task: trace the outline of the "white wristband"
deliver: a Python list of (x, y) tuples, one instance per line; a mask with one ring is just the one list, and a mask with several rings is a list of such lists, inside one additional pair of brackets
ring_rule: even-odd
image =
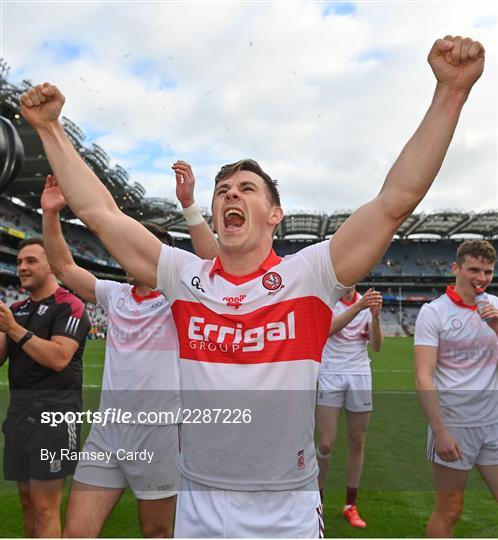
[(190, 206), (183, 209), (183, 214), (188, 226), (193, 226), (201, 224), (205, 221), (198, 206), (197, 206), (195, 202)]

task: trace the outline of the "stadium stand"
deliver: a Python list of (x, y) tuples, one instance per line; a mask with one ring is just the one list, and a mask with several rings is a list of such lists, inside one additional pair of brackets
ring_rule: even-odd
[[(383, 293), (385, 306), (382, 316), (386, 335), (412, 335), (416, 316), (421, 305), (443, 293), (446, 286), (452, 282), (451, 265), (458, 245), (466, 235), (489, 239), (498, 250), (498, 213), (496, 209), (479, 212), (465, 212), (449, 209), (430, 213), (413, 214), (400, 228), (386, 254), (360, 286), (360, 290), (369, 287), (375, 287)], [(30, 81), (23, 81), (17, 86), (7, 80), (8, 71), (4, 62), (0, 62), (0, 115), (8, 119), (16, 128), (25, 149), (24, 162), (16, 177), (0, 195), (0, 295), (8, 301), (18, 296), (15, 262), (18, 242), (23, 238), (41, 235), (40, 197), (44, 180), (50, 169), (39, 140), (34, 131), (22, 120), (18, 104), (20, 94), (31, 85)], [(111, 161), (105, 150), (93, 143), (85, 144), (85, 133), (68, 118), (63, 118), (64, 129), (80, 154), (109, 189), (121, 209), (135, 219), (152, 221), (168, 228), (176, 238), (176, 246), (192, 251), (190, 240), (184, 237), (188, 229), (182, 213), (176, 203), (165, 198), (147, 197), (141, 183), (131, 181), (126, 170), (119, 165), (111, 166)], [(275, 251), (282, 256), (295, 252), (310, 244), (330, 237), (350, 215), (350, 211), (338, 211), (331, 214), (302, 212), (286, 215), (275, 234)], [(83, 225), (74, 221), (74, 216), (68, 208), (62, 215), (64, 233), (78, 263), (99, 277), (123, 280), (124, 274), (100, 243)], [(91, 307), (92, 337), (104, 337), (106, 332), (105, 319), (100, 309)], [(490, 290), (497, 295), (496, 279)], [(210, 216), (204, 211), (205, 218), (210, 223)]]

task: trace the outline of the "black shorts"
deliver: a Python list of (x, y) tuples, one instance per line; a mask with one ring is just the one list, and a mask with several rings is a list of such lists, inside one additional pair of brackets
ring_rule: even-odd
[(78, 460), (70, 458), (75, 456), (73, 452), (78, 452), (80, 447), (80, 424), (63, 422), (55, 427), (40, 422), (40, 413), (54, 408), (35, 401), (27, 406), (25, 410), (9, 413), (1, 428), (5, 436), (4, 459), (4, 479), (19, 482), (27, 481), (31, 479), (41, 481), (58, 479), (73, 474)]

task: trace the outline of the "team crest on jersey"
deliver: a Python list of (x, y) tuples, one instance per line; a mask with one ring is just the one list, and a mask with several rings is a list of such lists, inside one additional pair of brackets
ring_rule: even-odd
[(267, 293), (271, 295), (275, 294), (283, 288), (282, 280), (281, 276), (277, 273), (272, 271), (273, 272), (268, 272), (264, 275), (262, 279), (262, 283), (265, 288), (271, 292)]
[(243, 302), (246, 297), (246, 295), (242, 294), (236, 297), (224, 297), (223, 300), (226, 304), (227, 307), (233, 307), (236, 309), (240, 308)]
[(124, 298), (119, 298), (118, 302), (117, 303), (117, 308), (118, 310), (122, 310), (123, 309), (125, 305), (125, 301)]
[(39, 316), (43, 316), (47, 311), (48, 310), (48, 306), (46, 305), (40, 305), (38, 308), (37, 313)]
[(51, 473), (57, 473), (61, 471), (61, 461), (59, 458), (58, 460), (51, 461), (49, 465), (50, 469), (49, 469)]
[(451, 323), (451, 324), (454, 329), (458, 329), (462, 328), (463, 322), (458, 319), (453, 319)]
[(299, 470), (303, 470), (305, 467), (304, 450), (300, 450), (298, 453), (297, 460), (297, 469)]

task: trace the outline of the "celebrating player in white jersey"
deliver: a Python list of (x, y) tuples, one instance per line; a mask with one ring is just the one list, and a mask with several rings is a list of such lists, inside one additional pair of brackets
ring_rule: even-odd
[(363, 297), (357, 292), (355, 287), (351, 287), (333, 309), (331, 336), (324, 347), (319, 375), (319, 387), (316, 412), (317, 440), (317, 456), (319, 468), (319, 486), (323, 502), (331, 455), (335, 444), (339, 419), (342, 409), (346, 409), (348, 446), (347, 477), (346, 499), (343, 514), (352, 526), (362, 528), (366, 527), (366, 523), (359, 515), (356, 505), (356, 501), (363, 465), (365, 439), (372, 407), (372, 380), (367, 345), (368, 341), (374, 352), (379, 352), (383, 342), (383, 334), (380, 322), (380, 313), (382, 306), (382, 297), (380, 293), (369, 289)]
[[(47, 256), (54, 272), (59, 279), (86, 301), (101, 304), (109, 317), (102, 389), (99, 412), (120, 411), (133, 414), (133, 418), (125, 423), (121, 421), (93, 425), (81, 456), (76, 469), (68, 506), (64, 535), (71, 537), (98, 537), (108, 517), (128, 484), (137, 498), (140, 523), (144, 537), (172, 537), (173, 520), (179, 481), (178, 459), (179, 449), (178, 423), (182, 420), (179, 390), (178, 343), (169, 301), (159, 292), (143, 285), (128, 275), (128, 283), (97, 279), (89, 272), (76, 264), (63, 237), (59, 216), (66, 203), (54, 177), (48, 175), (41, 201), (43, 212), (43, 230)], [(177, 188), (182, 204), (193, 204), (193, 175), (187, 163), (176, 165)], [(202, 220), (192, 233), (204, 256), (215, 256), (217, 244), (206, 222)], [(172, 237), (163, 229), (151, 223), (145, 226), (159, 239), (173, 245)], [(142, 452), (137, 459), (130, 459), (128, 452)]]
[(212, 208), (213, 224), (219, 238), (219, 257), (213, 262), (204, 261), (188, 253), (165, 246), (133, 219), (121, 212), (109, 192), (73, 148), (58, 120), (65, 99), (56, 87), (48, 83), (34, 87), (21, 96), (21, 112), (38, 133), (63, 192), (74, 213), (94, 231), (118, 262), (141, 283), (162, 290), (170, 300), (179, 338), (183, 407), (204, 411), (199, 424), (184, 423), (181, 468), (183, 480), (177, 507), (176, 536), (315, 537), (324, 532), (316, 478), (318, 473), (313, 437), (316, 383), (322, 350), (330, 330), (332, 307), (340, 297), (375, 265), (389, 244), (394, 233), (422, 200), (439, 170), (470, 91), (484, 68), (484, 50), (480, 42), (449, 36), (434, 43), (428, 60), (437, 79), (435, 94), (425, 118), (392, 167), (378, 195), (351, 215), (330, 241), (318, 243), (282, 260), (272, 250), (274, 231), (284, 216), (275, 182), (251, 159), (224, 166), (216, 177)]
[(423, 306), (417, 319), (415, 334), (415, 358), (416, 384), (420, 400), (429, 422), (428, 445), (428, 457), (433, 463), (433, 476), (436, 493), (435, 507), (428, 524), (427, 533), (428, 537), (450, 537), (463, 508), (464, 492), (469, 471), (475, 465), (498, 503), (498, 297), (489, 295), (476, 305), (476, 292), (487, 288), (493, 279), (496, 253), (490, 242), (473, 240), (460, 244), (452, 270), (456, 277), (456, 284), (447, 288), (445, 295)]

